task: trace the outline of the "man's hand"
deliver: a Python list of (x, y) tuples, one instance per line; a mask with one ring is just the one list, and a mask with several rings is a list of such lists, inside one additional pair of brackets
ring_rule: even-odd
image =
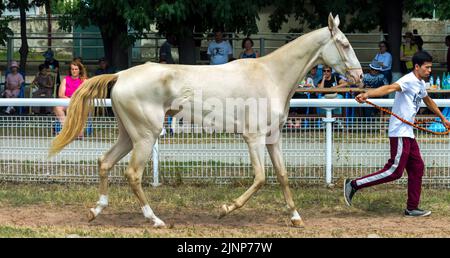
[(363, 93), (361, 93), (355, 97), (355, 100), (359, 102), (360, 103), (365, 103), (365, 102), (368, 98), (369, 96), (367, 92)]
[(450, 130), (450, 121), (449, 121), (446, 119), (444, 119), (443, 122), (444, 126), (448, 129)]

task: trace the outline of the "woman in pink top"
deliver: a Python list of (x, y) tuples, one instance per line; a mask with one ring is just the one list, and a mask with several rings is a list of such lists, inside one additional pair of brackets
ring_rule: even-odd
[[(59, 88), (58, 95), (59, 98), (70, 98), (73, 94), (81, 85), (87, 78), (87, 74), (85, 68), (80, 62), (76, 61), (72, 61), (70, 65), (70, 75), (66, 76), (62, 81)], [(59, 107), (55, 107), (55, 114), (59, 120), (62, 126), (64, 122), (65, 118), (65, 112), (67, 107), (57, 106)]]

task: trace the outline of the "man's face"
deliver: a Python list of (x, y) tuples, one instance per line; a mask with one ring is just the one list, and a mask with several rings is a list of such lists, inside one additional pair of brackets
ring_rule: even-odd
[(420, 66), (416, 64), (415, 67), (415, 69), (418, 73), (421, 78), (424, 79), (428, 78), (430, 75), (431, 74), (432, 62), (426, 62)]
[(219, 42), (222, 41), (223, 37), (223, 36), (222, 32), (216, 32), (215, 35), (215, 41)]
[(107, 65), (105, 61), (101, 61), (100, 63), (99, 61), (99, 65), (100, 69), (106, 69)]

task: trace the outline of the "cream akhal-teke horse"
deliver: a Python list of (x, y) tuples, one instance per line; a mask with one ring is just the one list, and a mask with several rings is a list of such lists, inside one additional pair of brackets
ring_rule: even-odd
[[(117, 141), (98, 161), (100, 182), (99, 187), (100, 196), (95, 208), (90, 209), (90, 220), (95, 219), (108, 204), (108, 172), (114, 165), (132, 150), (131, 159), (125, 173), (133, 192), (137, 197), (145, 217), (153, 222), (155, 227), (162, 227), (166, 224), (157, 217), (150, 207), (141, 185), (143, 171), (151, 155), (152, 148), (161, 133), (165, 115), (180, 112), (173, 107), (174, 102), (193, 103), (193, 92), (201, 91), (203, 100), (210, 98), (221, 101), (228, 99), (269, 99), (271, 104), (262, 108), (272, 118), (257, 126), (257, 131), (242, 130), (242, 135), (248, 146), (251, 161), (255, 176), (254, 181), (250, 188), (230, 204), (224, 204), (220, 209), (220, 217), (228, 214), (244, 205), (249, 199), (265, 182), (264, 159), (264, 147), (266, 147), (277, 175), (288, 207), (292, 215), (291, 221), (294, 226), (304, 226), (303, 221), (294, 203), (288, 183), (288, 178), (281, 151), (281, 136), (280, 131), (287, 118), (291, 99), (300, 80), (317, 64), (327, 64), (356, 83), (360, 81), (362, 74), (361, 66), (348, 40), (338, 27), (339, 17), (334, 18), (330, 13), (327, 27), (313, 31), (294, 40), (266, 56), (255, 59), (241, 59), (223, 65), (207, 66), (172, 65), (152, 63), (143, 64), (114, 74), (97, 76), (85, 81), (72, 97), (68, 109), (68, 113), (61, 132), (52, 143), (50, 155), (55, 155), (76, 138), (84, 127), (89, 113), (93, 110), (95, 103), (94, 99), (105, 99), (110, 87), (112, 105), (118, 124), (119, 133)], [(248, 116), (234, 121), (235, 126), (242, 125), (246, 128), (250, 127)], [(211, 113), (199, 112), (200, 120)], [(250, 109), (250, 117), (255, 116), (258, 110)], [(272, 138), (267, 142), (269, 133)]]

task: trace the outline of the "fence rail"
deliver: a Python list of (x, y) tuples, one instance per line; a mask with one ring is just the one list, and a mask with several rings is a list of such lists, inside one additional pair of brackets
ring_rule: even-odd
[[(290, 118), (295, 121), (291, 127), (285, 127), (282, 132), (282, 147), (285, 163), (291, 182), (308, 183), (334, 183), (345, 177), (361, 176), (375, 171), (381, 168), (389, 157), (389, 146), (387, 133), (388, 117), (331, 117), (331, 110), (335, 107), (368, 107), (351, 100), (312, 100), (296, 99), (291, 101), (291, 106), (302, 107), (311, 106), (327, 108), (327, 117), (310, 117)], [(0, 180), (35, 182), (98, 182), (97, 160), (115, 141), (118, 133), (115, 117), (90, 117), (84, 139), (73, 142), (56, 157), (48, 159), (47, 152), (55, 133), (56, 118), (52, 116), (0, 116)], [(215, 133), (208, 129), (196, 125), (175, 123), (166, 127), (167, 132), (159, 141), (155, 168), (150, 161), (144, 173), (144, 181), (150, 183), (173, 181), (194, 180), (222, 183), (252, 179), (253, 175), (246, 145), (238, 134), (226, 133)], [(426, 166), (424, 183), (440, 187), (450, 187), (450, 136), (437, 136), (415, 131)], [(0, 99), (0, 106), (16, 105), (31, 106), (50, 106), (67, 105), (69, 100), (51, 99)], [(123, 172), (129, 161), (128, 155), (109, 173), (112, 182), (124, 182)], [(269, 182), (275, 182), (276, 177), (266, 152), (266, 174)], [(387, 107), (392, 106), (393, 99), (375, 99), (374, 103)], [(450, 107), (450, 100), (435, 100), (440, 107)]]

